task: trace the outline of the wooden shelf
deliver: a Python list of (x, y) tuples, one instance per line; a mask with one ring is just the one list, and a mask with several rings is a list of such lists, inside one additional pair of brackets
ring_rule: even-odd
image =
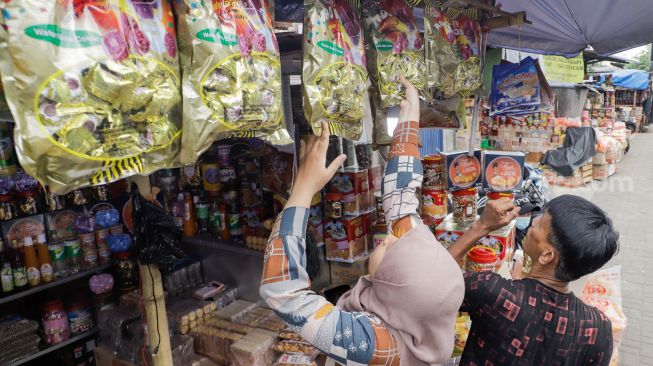
[(111, 264), (107, 263), (86, 271), (80, 272), (71, 276), (64, 278), (45, 284), (5, 297), (0, 298), (0, 305), (14, 301), (58, 286), (78, 280), (105, 270), (109, 268)]
[(99, 329), (97, 327), (89, 331), (78, 335), (58, 344), (45, 348), (38, 352), (20, 359), (14, 362), (7, 365), (8, 366), (16, 366), (21, 365), (39, 358), (45, 355), (77, 342), (84, 339), (95, 335), (99, 333)]

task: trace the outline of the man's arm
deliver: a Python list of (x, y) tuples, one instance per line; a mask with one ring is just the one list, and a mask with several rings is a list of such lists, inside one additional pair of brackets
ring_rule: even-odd
[(414, 227), (422, 223), (417, 211), (419, 207), (419, 199), (416, 192), (421, 186), (423, 178), (423, 169), (419, 153), (419, 98), (417, 90), (402, 75), (401, 80), (406, 90), (406, 100), (401, 103), (400, 110), (399, 122), (394, 132), (392, 140), (382, 186), (383, 202), (383, 207), (388, 225), (394, 237), (400, 237)]

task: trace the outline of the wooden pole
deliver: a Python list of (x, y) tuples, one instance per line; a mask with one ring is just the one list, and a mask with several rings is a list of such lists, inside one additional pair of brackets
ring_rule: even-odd
[[(147, 265), (139, 264), (139, 269), (142, 291), (142, 298), (145, 310), (146, 316), (150, 349), (154, 366), (173, 366), (169, 331), (161, 275), (157, 265)], [(146, 200), (153, 200), (156, 194), (150, 186), (149, 178), (145, 176), (136, 176), (129, 179), (136, 183), (139, 188), (140, 193)]]

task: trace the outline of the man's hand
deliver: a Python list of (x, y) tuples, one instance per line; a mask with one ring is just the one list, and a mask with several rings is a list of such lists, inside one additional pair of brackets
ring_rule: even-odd
[(485, 235), (493, 231), (501, 228), (507, 225), (519, 215), (520, 208), (515, 206), (511, 199), (505, 198), (497, 200), (489, 200), (479, 220), (474, 224), (479, 231)]
[(320, 137), (313, 136), (309, 136), (306, 144), (303, 140), (300, 142), (299, 163), (298, 170), (295, 179), (290, 197), (286, 205), (288, 207), (298, 206), (301, 207), (310, 207), (313, 196), (327, 184), (347, 158), (343, 153), (338, 157), (326, 168), (326, 158), (329, 142), (329, 131), (327, 122), (322, 122), (322, 133)]
[(406, 99), (400, 103), (399, 123), (407, 121), (415, 121), (419, 122), (420, 116), (419, 94), (417, 89), (402, 75), (399, 78), (399, 79), (405, 88)]

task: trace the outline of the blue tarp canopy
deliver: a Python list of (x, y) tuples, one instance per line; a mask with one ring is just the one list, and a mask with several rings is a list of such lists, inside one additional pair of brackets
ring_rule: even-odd
[(492, 30), (489, 35), (489, 44), (496, 47), (519, 49), (529, 52), (560, 55), (570, 57), (576, 56), (588, 46), (592, 47), (597, 54), (603, 56), (612, 54), (653, 42), (653, 1), (649, 0), (500, 0), (496, 2), (502, 4), (501, 9), (511, 13), (525, 11), (527, 19), (533, 23)]
[[(617, 87), (638, 90), (647, 90), (649, 81), (649, 76), (648, 72), (640, 70), (625, 70), (618, 70), (612, 73), (612, 84)], [(600, 81), (601, 83), (605, 82), (606, 74), (602, 74), (604, 75), (600, 75)]]

